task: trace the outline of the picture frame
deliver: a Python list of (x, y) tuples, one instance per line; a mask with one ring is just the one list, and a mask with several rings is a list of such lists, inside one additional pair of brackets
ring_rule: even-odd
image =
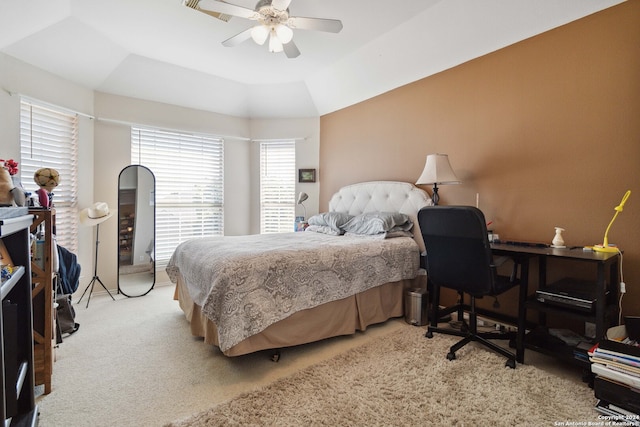
[(316, 169), (299, 169), (298, 172), (298, 182), (301, 183), (315, 183), (316, 181)]

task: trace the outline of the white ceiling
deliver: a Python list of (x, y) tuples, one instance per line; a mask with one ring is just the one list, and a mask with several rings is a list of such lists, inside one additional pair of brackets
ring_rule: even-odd
[[(283, 53), (273, 54), (250, 40), (234, 48), (222, 47), (222, 41), (251, 26), (253, 22), (237, 17), (225, 22), (183, 6), (180, 0), (1, 0), (0, 5), (0, 51), (13, 57), (94, 90), (243, 117), (261, 118), (280, 117), (312, 117), (329, 113), (446, 69), (619, 3), (624, 0), (372, 0), (292, 0), (290, 15), (341, 19), (345, 28), (338, 34), (294, 29), (294, 41), (302, 53), (298, 58), (288, 59)], [(257, 0), (226, 0), (231, 3), (253, 9)]]

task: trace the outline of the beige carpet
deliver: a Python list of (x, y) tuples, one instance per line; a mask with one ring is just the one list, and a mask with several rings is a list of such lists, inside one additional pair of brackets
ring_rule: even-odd
[(422, 328), (406, 327), (399, 333), (391, 333), (325, 361), (278, 380), (269, 385), (217, 405), (206, 411), (168, 425), (172, 427), (187, 427), (241, 425), (298, 426), (303, 425), (358, 426), (419, 426), (438, 425), (474, 426), (483, 425), (516, 426), (551, 426), (566, 422), (585, 423), (598, 421), (593, 392), (587, 385), (555, 376), (530, 365), (520, 365), (514, 370), (504, 367), (504, 358), (473, 344), (459, 351), (457, 361), (447, 361), (447, 347), (456, 341), (453, 337), (437, 335), (431, 340), (426, 339)]
[[(191, 336), (188, 323), (173, 296), (173, 286), (158, 286), (147, 295), (139, 298), (129, 298), (114, 294), (115, 302), (105, 292), (96, 292), (91, 298), (89, 307), (85, 308), (86, 296), (81, 304), (74, 304), (81, 330), (65, 339), (56, 351), (56, 361), (53, 367), (52, 392), (36, 399), (40, 412), (39, 427), (157, 427), (202, 411), (246, 392), (271, 383), (390, 332), (413, 328), (400, 319), (369, 328), (366, 332), (285, 350), (279, 363), (273, 363), (267, 351), (234, 358), (225, 357), (215, 348)], [(80, 291), (86, 286), (86, 281), (82, 281)]]
[[(258, 353), (235, 358), (224, 357), (218, 350), (193, 337), (176, 301), (172, 301), (173, 287), (159, 286), (143, 298), (129, 298), (115, 294), (116, 302), (100, 291), (92, 296), (89, 308), (83, 303), (75, 306), (80, 330), (63, 342), (57, 350), (53, 371), (53, 392), (36, 399), (40, 412), (40, 427), (142, 427), (159, 427), (220, 405), (222, 409), (248, 402), (251, 409), (262, 402), (265, 413), (282, 413), (282, 419), (257, 421), (253, 424), (302, 425), (305, 415), (297, 413), (302, 408), (314, 413), (312, 424), (328, 423), (347, 425), (373, 424), (426, 425), (426, 420), (412, 421), (413, 413), (428, 412), (432, 423), (456, 424), (455, 417), (466, 420), (457, 425), (512, 424), (508, 417), (495, 422), (496, 407), (523, 418), (523, 424), (532, 425), (545, 414), (551, 420), (593, 420), (597, 417), (591, 408), (596, 403), (592, 392), (580, 379), (580, 373), (536, 352), (526, 351), (525, 364), (513, 371), (502, 367), (505, 360), (479, 348), (460, 351), (458, 360), (449, 363), (444, 356), (451, 337), (437, 336), (432, 340), (423, 339), (424, 327), (413, 327), (398, 319), (368, 328), (366, 332), (287, 349), (278, 363), (270, 362), (269, 353)], [(336, 375), (319, 385), (313, 378), (328, 370)], [(276, 390), (290, 391), (291, 386), (277, 382), (284, 378), (296, 385), (295, 397)], [(233, 400), (244, 393), (252, 392), (271, 386), (267, 393), (249, 394), (249, 398)], [(554, 407), (554, 403), (568, 403), (575, 415)], [(472, 401), (480, 410), (467, 409), (461, 401)], [(440, 378), (451, 377), (432, 385), (427, 384), (428, 378)], [(348, 414), (354, 418), (333, 422), (330, 417), (343, 417)], [(221, 414), (212, 425), (225, 424), (225, 417)], [(472, 412), (477, 412), (476, 420), (467, 422)], [(518, 391), (513, 391), (514, 379), (518, 380)], [(247, 418), (235, 424), (252, 424)], [(548, 372), (548, 377), (534, 366)]]

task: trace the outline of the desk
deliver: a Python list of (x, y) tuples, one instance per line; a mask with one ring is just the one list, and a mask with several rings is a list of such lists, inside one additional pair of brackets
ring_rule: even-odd
[[(526, 330), (526, 301), (528, 293), (529, 259), (535, 256), (525, 251), (510, 250), (511, 246), (507, 247), (502, 251), (498, 248), (491, 247), (494, 254), (505, 255), (514, 260), (520, 267), (518, 290), (518, 311), (516, 317), (480, 307), (475, 306), (475, 311), (478, 315), (509, 324), (517, 325), (517, 332), (515, 338), (515, 353), (517, 363), (524, 363), (525, 334)], [(471, 311), (473, 307), (464, 303), (463, 292), (458, 290), (459, 299), (459, 303), (443, 309), (437, 308), (437, 316), (438, 321), (443, 321), (444, 316), (457, 310), (458, 320), (462, 320), (465, 311)], [(439, 295), (432, 297), (434, 291), (432, 287), (428, 284), (430, 300), (430, 317), (436, 311), (435, 302), (440, 300)], [(493, 339), (497, 338), (496, 334), (491, 333), (487, 334), (481, 334), (479, 335), (487, 339)], [(426, 257), (422, 256), (421, 261), (423, 268), (426, 268)], [(430, 327), (436, 327), (437, 323), (431, 317), (431, 322)], [(439, 289), (434, 293), (440, 293)]]
[[(534, 295), (528, 298), (523, 315), (525, 319), (519, 317), (517, 326), (526, 321), (526, 309), (532, 309), (537, 310), (541, 313), (550, 312), (556, 312), (595, 323), (596, 327), (595, 341), (598, 341), (604, 337), (607, 327), (614, 325), (611, 319), (616, 318), (618, 309), (616, 302), (618, 298), (619, 267), (620, 257), (619, 253), (608, 253), (585, 251), (581, 248), (576, 249), (527, 246), (522, 246), (510, 244), (490, 244), (494, 254), (520, 258), (528, 268), (528, 260), (533, 257), (538, 258), (539, 288), (545, 287), (547, 283), (547, 260), (551, 258), (562, 259), (588, 263), (597, 265), (597, 277), (596, 281), (597, 291), (596, 307), (593, 313), (580, 313), (567, 309), (538, 302)], [(530, 346), (525, 343), (525, 347), (540, 351), (539, 346)], [(540, 318), (541, 325), (545, 323), (544, 314)], [(526, 287), (527, 278), (523, 273), (524, 287)], [(573, 350), (571, 350), (571, 358), (573, 355)]]

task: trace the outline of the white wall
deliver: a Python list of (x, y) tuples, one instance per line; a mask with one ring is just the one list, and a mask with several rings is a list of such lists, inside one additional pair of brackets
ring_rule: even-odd
[[(79, 210), (97, 201), (105, 202), (113, 209), (117, 209), (117, 183), (120, 170), (130, 164), (130, 128), (132, 124), (152, 126), (167, 129), (207, 133), (222, 136), (225, 141), (225, 235), (239, 235), (259, 232), (259, 168), (255, 158), (257, 144), (250, 140), (302, 137), (297, 147), (298, 168), (319, 168), (319, 118), (266, 120), (253, 120), (97, 92), (74, 84), (0, 53), (0, 158), (20, 159), (19, 118), (20, 94), (95, 117), (95, 120), (81, 115), (79, 138)], [(101, 224), (98, 275), (110, 291), (117, 289), (117, 221), (110, 220)], [(78, 256), (82, 271), (78, 293), (83, 291), (93, 275), (94, 229), (80, 227)], [(309, 193), (309, 199), (305, 204), (308, 216), (318, 210), (319, 183), (311, 184), (298, 184), (298, 190)], [(157, 282), (165, 281), (167, 276), (159, 275)]]
[[(20, 109), (20, 95), (26, 96), (90, 115), (92, 115), (94, 95), (93, 91), (74, 84), (8, 56), (0, 53), (0, 158), (12, 158), (20, 162), (20, 129), (19, 125)], [(78, 150), (79, 160), (78, 204), (82, 208), (91, 204), (93, 200), (93, 186), (94, 176), (92, 167), (94, 150), (94, 121), (84, 116), (79, 117), (79, 146)], [(78, 258), (82, 268), (82, 273), (79, 290), (83, 290), (93, 274), (93, 250), (94, 246), (92, 229), (80, 227), (79, 234)]]

